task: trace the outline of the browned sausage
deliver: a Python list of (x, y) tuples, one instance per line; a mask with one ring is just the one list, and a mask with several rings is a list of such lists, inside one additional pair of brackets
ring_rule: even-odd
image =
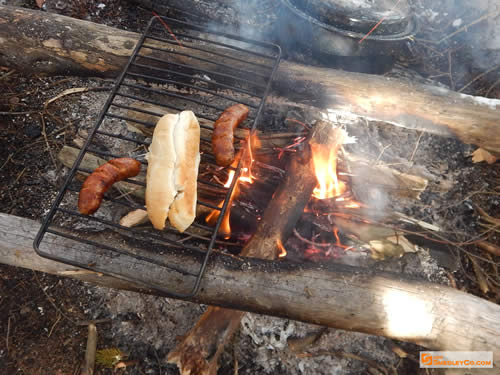
[(215, 158), (218, 165), (225, 167), (229, 166), (234, 161), (235, 153), (233, 142), (233, 133), (237, 126), (247, 118), (249, 112), (249, 108), (242, 104), (236, 104), (227, 108), (216, 121), (214, 125), (214, 130), (212, 136), (212, 147)]
[(99, 167), (95, 169), (93, 173), (86, 178), (80, 191), (79, 196), (78, 206), (80, 214), (88, 215), (93, 214), (99, 207), (105, 193), (115, 182), (123, 180), (127, 178), (136, 176), (140, 172), (141, 162), (131, 158), (118, 158), (111, 160)]

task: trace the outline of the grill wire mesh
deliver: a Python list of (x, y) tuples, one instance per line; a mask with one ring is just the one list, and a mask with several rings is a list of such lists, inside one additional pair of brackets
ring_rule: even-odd
[[(64, 263), (121, 278), (174, 297), (187, 298), (197, 293), (210, 254), (214, 246), (239, 246), (237, 242), (226, 240), (219, 235), (218, 231), (241, 167), (235, 167), (235, 177), (231, 186), (226, 188), (212, 179), (214, 173), (227, 173), (216, 166), (210, 145), (213, 123), (227, 106), (238, 103), (246, 104), (250, 110), (248, 118), (241, 126), (255, 131), (282, 53), (277, 45), (254, 41), (217, 31), (208, 31), (203, 27), (167, 17), (153, 17), (108, 98), (96, 122), (75, 161), (64, 184), (44, 220), (34, 242), (35, 251), (41, 256)], [(120, 217), (135, 209), (144, 209), (145, 172), (148, 164), (144, 157), (151, 140), (151, 134), (157, 120), (166, 113), (175, 113), (183, 110), (192, 110), (198, 118), (202, 130), (200, 171), (198, 182), (198, 209), (220, 211), (216, 226), (208, 225), (199, 218), (182, 234), (169, 226), (163, 231), (156, 231), (149, 225), (131, 228), (120, 225)], [(111, 158), (132, 157), (142, 162), (141, 173), (136, 177), (118, 183), (106, 193), (100, 210), (89, 216), (81, 215), (77, 209), (77, 200), (83, 175), (93, 172), (87, 165), (100, 165)], [(161, 255), (168, 251), (188, 251), (199, 260), (198, 272), (192, 272), (178, 264), (169, 264), (163, 261)], [(149, 276), (159, 272), (175, 272), (183, 276), (179, 282), (186, 284), (187, 293), (179, 293), (167, 285), (157, 285)], [(220, 205), (204, 198), (203, 190), (220, 197)], [(134, 265), (130, 267), (118, 266), (125, 264)]]

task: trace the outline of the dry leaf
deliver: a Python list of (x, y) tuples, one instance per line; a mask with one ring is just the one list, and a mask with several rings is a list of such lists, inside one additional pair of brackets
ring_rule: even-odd
[(495, 163), (498, 159), (497, 157), (493, 155), (489, 152), (481, 148), (478, 149), (472, 153), (472, 159), (473, 163), (478, 163), (484, 161), (485, 161), (489, 164), (491, 164)]
[(117, 348), (107, 348), (96, 351), (96, 362), (97, 364), (107, 368), (111, 368), (128, 356), (128, 355)]
[(370, 250), (372, 251), (371, 257), (374, 259), (381, 260), (392, 257), (398, 258), (409, 252), (416, 252), (415, 246), (403, 236), (399, 235), (395, 236), (391, 236), (384, 239), (376, 240), (369, 241)]
[(388, 240), (384, 239), (385, 240), (378, 240), (370, 241), (369, 244), (371, 252), (371, 258), (378, 260), (383, 260), (387, 258), (398, 258), (404, 255), (405, 251), (403, 247)]
[(321, 337), (328, 329), (327, 328), (323, 328), (316, 332), (309, 334), (304, 337), (296, 338), (287, 338), (287, 344), (290, 350), (296, 354), (305, 352), (308, 347), (313, 344), (317, 342)]
[(403, 236), (400, 235), (396, 236), (392, 236), (387, 238), (387, 240), (392, 242), (402, 247), (405, 253), (415, 252), (417, 251), (414, 245), (405, 237)]
[(392, 349), (393, 352), (401, 358), (406, 358), (408, 357), (408, 353), (401, 348), (402, 347), (397, 346), (393, 346)]

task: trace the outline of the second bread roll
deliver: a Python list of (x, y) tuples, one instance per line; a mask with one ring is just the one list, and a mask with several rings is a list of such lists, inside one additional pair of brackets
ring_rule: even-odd
[(179, 116), (180, 117), (174, 131), (174, 142), (176, 157), (174, 178), (177, 195), (170, 209), (168, 217), (171, 225), (181, 232), (183, 232), (194, 222), (196, 215), (197, 187), (197, 180), (200, 157), (199, 149), (200, 145), (200, 127), (197, 119), (192, 111), (182, 111)]

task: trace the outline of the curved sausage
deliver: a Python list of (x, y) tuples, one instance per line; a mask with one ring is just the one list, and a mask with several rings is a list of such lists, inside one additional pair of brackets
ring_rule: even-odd
[(227, 108), (216, 121), (214, 125), (214, 130), (212, 136), (212, 147), (215, 158), (218, 165), (225, 167), (229, 166), (234, 161), (235, 153), (233, 142), (233, 134), (236, 127), (246, 119), (249, 112), (249, 108), (242, 104), (236, 104)]
[(131, 158), (118, 158), (111, 160), (95, 169), (93, 173), (86, 178), (80, 191), (79, 196), (78, 206), (80, 214), (88, 215), (93, 214), (99, 207), (105, 193), (115, 182), (123, 180), (127, 178), (136, 176), (140, 172), (141, 162)]

